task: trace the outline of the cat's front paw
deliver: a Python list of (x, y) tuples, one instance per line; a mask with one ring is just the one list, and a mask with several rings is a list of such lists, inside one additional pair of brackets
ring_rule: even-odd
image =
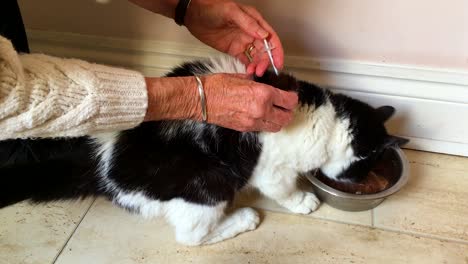
[(256, 228), (260, 222), (260, 218), (258, 214), (254, 209), (250, 208), (243, 208), (236, 210), (233, 216), (237, 218), (237, 224), (244, 227), (240, 229), (244, 229), (246, 231), (250, 231), (256, 229)]
[(296, 192), (286, 199), (279, 201), (281, 205), (282, 205), (294, 213), (301, 214), (309, 214), (314, 211), (319, 207), (320, 203), (319, 199), (313, 193), (307, 192), (298, 191)]

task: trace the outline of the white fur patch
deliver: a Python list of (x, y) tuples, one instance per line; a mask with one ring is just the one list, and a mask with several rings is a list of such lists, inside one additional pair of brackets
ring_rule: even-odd
[(328, 177), (334, 179), (342, 172), (349, 167), (351, 163), (360, 160), (361, 158), (355, 156), (351, 143), (353, 139), (349, 128), (350, 120), (346, 118), (344, 119), (338, 119), (334, 130), (331, 135), (327, 150), (329, 158), (325, 164), (320, 167), (323, 173)]
[(132, 192), (128, 193), (121, 191), (116, 195), (114, 199), (114, 203), (116, 203), (125, 208), (127, 208), (136, 212), (147, 218), (156, 217), (160, 216), (162, 214), (164, 206), (164, 202), (161, 202), (157, 200), (147, 198), (142, 192)]
[(148, 198), (142, 192), (133, 192), (131, 193), (119, 193), (116, 197), (114, 201), (124, 207), (132, 209), (146, 217), (151, 217), (164, 216), (169, 223), (175, 228), (176, 240), (181, 243), (187, 245), (196, 245), (216, 243), (233, 237), (243, 232), (255, 229), (259, 222), (258, 214), (252, 209), (248, 208), (239, 209), (230, 215), (225, 215), (224, 212), (228, 202), (222, 202), (215, 206), (201, 205), (187, 202), (179, 198), (172, 199), (164, 202)]
[(246, 73), (246, 69), (245, 65), (235, 58), (230, 56), (217, 56), (219, 57), (214, 57), (210, 58), (210, 65), (207, 65), (210, 73), (237, 73), (244, 74)]
[(280, 204), (289, 210), (294, 213), (301, 214), (309, 214), (317, 209), (320, 204), (319, 199), (313, 193), (301, 191), (294, 191), (288, 198), (277, 200)]
[(260, 133), (260, 139), (263, 144), (262, 151), (250, 182), (250, 184), (256, 187), (263, 193), (295, 213), (309, 213), (317, 208), (319, 204), (318, 199), (312, 194), (305, 193), (297, 189), (296, 182), (299, 173), (306, 173), (321, 167), (328, 176), (334, 177), (348, 167), (350, 163), (358, 159), (354, 154), (351, 146), (352, 138), (349, 128), (349, 120), (337, 118), (336, 112), (332, 104), (328, 101), (316, 109), (314, 106), (303, 106), (296, 109), (294, 121), (278, 133)]
[(296, 109), (294, 119), (290, 124), (279, 132), (275, 133), (260, 133), (260, 140), (263, 145), (262, 152), (257, 166), (255, 169), (254, 177), (265, 172), (269, 173), (273, 171), (285, 169), (290, 169), (298, 173), (304, 173), (319, 167), (327, 161), (328, 157), (327, 147), (330, 139), (329, 136), (336, 125), (335, 111), (331, 103), (327, 103), (317, 108), (312, 107), (301, 107)]
[(113, 156), (115, 149), (115, 145), (118, 139), (119, 132), (111, 132), (107, 133), (94, 134), (91, 138), (93, 143), (96, 147), (95, 155), (99, 159), (98, 168), (98, 174), (101, 180), (100, 183), (105, 190), (109, 192), (118, 191), (119, 189), (115, 183), (108, 178), (108, 174), (112, 166), (113, 160)]
[(263, 144), (262, 151), (250, 182), (250, 184), (258, 188), (262, 193), (276, 201), (293, 212), (307, 214), (318, 208), (319, 203), (318, 199), (312, 194), (308, 194), (298, 190), (296, 184), (299, 173), (304, 173), (316, 168), (323, 164), (328, 159), (327, 146), (329, 140), (328, 136), (335, 126), (335, 112), (333, 107), (329, 101), (327, 103), (317, 108), (310, 106), (296, 108), (294, 120), (286, 127), (279, 132), (275, 133), (260, 133), (260, 140)]
[(168, 121), (164, 122), (159, 132), (162, 137), (167, 140), (171, 140), (176, 137), (181, 135), (181, 133), (190, 134), (193, 139), (193, 142), (199, 145), (200, 149), (206, 152), (208, 151), (208, 146), (203, 136), (211, 136), (210, 141), (214, 140), (217, 144), (217, 139), (216, 134), (219, 127), (212, 125), (203, 123), (191, 120), (185, 120), (183, 121)]
[(186, 202), (181, 199), (173, 199), (167, 203), (164, 208), (166, 219), (175, 228), (176, 240), (181, 243), (188, 245), (198, 245), (202, 244), (208, 235), (222, 219), (224, 215), (224, 210), (226, 206), (225, 202), (215, 206), (198, 205)]

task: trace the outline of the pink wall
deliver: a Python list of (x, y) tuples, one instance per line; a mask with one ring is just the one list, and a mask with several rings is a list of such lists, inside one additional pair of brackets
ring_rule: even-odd
[[(468, 1), (464, 0), (443, 1), (439, 0), (318, 0), (243, 0), (245, 2), (256, 6), (276, 29), (283, 41), (287, 55), (294, 55), (367, 61), (381, 63), (418, 65), (449, 68), (468, 69)], [(19, 0), (27, 28), (129, 38), (187, 42), (198, 43), (188, 33), (170, 20), (143, 10), (123, 0), (113, 0), (106, 4), (98, 4), (92, 0), (43, 0), (37, 1)]]

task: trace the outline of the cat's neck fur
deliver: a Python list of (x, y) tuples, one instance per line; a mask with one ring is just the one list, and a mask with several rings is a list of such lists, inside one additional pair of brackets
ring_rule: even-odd
[[(255, 170), (267, 173), (271, 170), (287, 168), (299, 173), (303, 173), (324, 166), (333, 174), (347, 164), (356, 159), (351, 146), (352, 137), (349, 128), (349, 119), (338, 116), (334, 103), (329, 98), (335, 96), (328, 91), (306, 82), (299, 81), (293, 77), (283, 73), (278, 77), (271, 72), (267, 72), (261, 77), (255, 78), (256, 80), (276, 87), (283, 90), (298, 92), (300, 105), (295, 109), (295, 117), (291, 124), (276, 133), (259, 133), (258, 137), (262, 145), (262, 150)], [(246, 73), (245, 66), (236, 59), (231, 57), (218, 57), (209, 61), (205, 66), (210, 73)]]
[[(301, 105), (295, 111), (295, 116), (293, 121), (279, 132), (275, 133), (260, 133), (259, 138), (263, 146), (257, 169), (259, 170), (288, 168), (300, 173), (304, 173), (320, 167), (334, 159), (346, 158), (344, 157), (338, 157), (338, 153), (342, 153), (342, 150), (350, 147), (351, 138), (348, 130), (349, 126), (349, 120), (337, 117), (335, 109), (330, 101), (326, 99), (326, 102), (317, 108), (315, 105)], [(354, 153), (348, 153), (349, 156)]]

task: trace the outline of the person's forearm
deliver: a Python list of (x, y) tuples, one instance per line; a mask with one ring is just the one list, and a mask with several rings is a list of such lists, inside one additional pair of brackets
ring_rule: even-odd
[(163, 78), (145, 78), (148, 92), (148, 109), (145, 117), (145, 121), (167, 120), (182, 119), (200, 119), (201, 115), (199, 96), (196, 87), (197, 87), (196, 80), (192, 77), (165, 77)]
[(94, 134), (109, 131), (117, 131), (133, 128), (142, 122), (147, 110), (147, 96), (146, 85), (143, 75), (136, 71), (96, 64), (74, 59), (67, 59), (39, 54), (26, 54), (18, 55), (10, 41), (0, 36), (0, 132), (0, 140), (19, 138), (74, 137)]
[(175, 9), (179, 0), (159, 0), (161, 1), (153, 0), (128, 0), (131, 2), (143, 8), (170, 18), (174, 18), (175, 14)]

